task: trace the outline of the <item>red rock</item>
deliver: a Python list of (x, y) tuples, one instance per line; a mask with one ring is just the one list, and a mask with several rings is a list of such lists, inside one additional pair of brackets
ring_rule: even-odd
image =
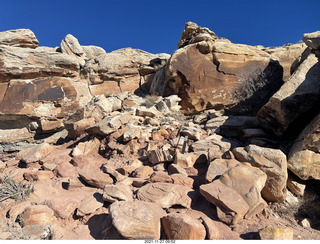
[(33, 205), (28, 207), (23, 211), (22, 216), (22, 226), (38, 225), (42, 225), (51, 224), (55, 219), (54, 215), (54, 211), (52, 209), (45, 205)]
[(50, 207), (54, 212), (57, 218), (58, 217), (64, 219), (66, 219), (70, 217), (74, 212), (77, 207), (78, 207), (79, 203), (79, 202), (71, 198), (59, 197), (57, 198), (55, 198), (48, 201), (46, 201), (46, 205)]

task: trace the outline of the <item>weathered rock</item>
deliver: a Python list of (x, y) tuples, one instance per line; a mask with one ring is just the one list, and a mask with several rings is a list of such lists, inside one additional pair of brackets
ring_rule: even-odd
[(43, 225), (52, 224), (52, 223), (55, 219), (54, 215), (54, 211), (52, 209), (45, 205), (33, 205), (28, 207), (23, 211), (22, 216), (22, 225), (23, 227), (33, 225)]
[(270, 228), (266, 228), (259, 230), (259, 233), (261, 240), (293, 240), (293, 229), (292, 229), (288, 227), (268, 227)]
[(78, 174), (77, 170), (73, 165), (68, 162), (62, 162), (62, 163), (55, 167), (53, 173), (54, 171), (55, 176), (58, 177), (64, 178), (68, 177), (72, 178), (77, 176)]
[(91, 139), (93, 140), (84, 141), (86, 142), (81, 142), (73, 149), (72, 154), (73, 157), (78, 156), (95, 155), (97, 155), (99, 151), (100, 143), (99, 139), (95, 138)]
[(123, 135), (123, 139), (125, 142), (129, 141), (133, 139), (138, 139), (140, 137), (141, 133), (141, 129), (137, 127), (134, 127), (126, 131)]
[(207, 137), (203, 140), (198, 141), (192, 144), (190, 149), (194, 152), (199, 152), (208, 153), (208, 160), (210, 161), (216, 158), (221, 158), (224, 153), (231, 149), (231, 143), (229, 142), (221, 136), (216, 134), (214, 134), (208, 137)]
[(136, 109), (136, 115), (138, 116), (145, 117), (149, 117), (154, 118), (161, 117), (164, 115), (155, 108), (153, 107), (148, 108), (141, 106)]
[[(240, 194), (233, 189), (228, 187), (222, 183), (218, 180), (217, 180), (209, 184), (205, 184), (200, 186), (200, 193), (210, 202), (217, 206), (217, 211), (219, 208), (218, 215), (219, 219), (229, 224), (235, 224), (241, 221), (249, 209), (248, 205), (243, 199)], [(220, 213), (222, 211), (226, 215), (224, 216)]]
[(170, 175), (170, 176), (172, 180), (173, 184), (187, 186), (191, 188), (193, 187), (194, 181), (193, 179), (189, 177), (184, 174), (178, 173), (177, 173)]
[(13, 222), (15, 222), (19, 214), (22, 214), (24, 210), (28, 207), (32, 205), (31, 202), (27, 201), (23, 202), (22, 202), (10, 208), (10, 211), (9, 209), (8, 214), (10, 218)]
[(102, 54), (106, 54), (106, 52), (103, 48), (96, 46), (90, 45), (88, 46), (82, 46), (83, 50), (85, 53), (87, 58), (92, 59), (93, 59), (98, 56)]
[(155, 172), (150, 176), (149, 181), (154, 183), (156, 182), (169, 183), (173, 183), (173, 181), (171, 177), (165, 172), (161, 171), (157, 171)]
[(300, 57), (307, 47), (304, 43), (299, 43), (295, 44), (288, 44), (281, 47), (269, 47), (262, 49), (270, 54), (271, 54), (272, 58), (278, 59), (280, 64), (283, 68), (283, 80), (286, 81), (289, 79), (292, 73), (292, 66), (296, 59)]
[(290, 78), (270, 99), (260, 110), (257, 114), (257, 119), (260, 125), (278, 135), (282, 135), (292, 123), (308, 111), (312, 110), (317, 104), (320, 91), (320, 63), (315, 55), (311, 53), (300, 65), (295, 72)]
[(54, 198), (50, 200), (46, 201), (46, 205), (50, 207), (54, 212), (57, 218), (58, 217), (64, 219), (66, 219), (70, 217), (74, 212), (77, 207), (78, 207), (79, 203), (79, 202), (71, 198), (63, 197), (57, 197), (59, 198)]
[(150, 176), (154, 171), (153, 171), (152, 167), (148, 166), (141, 166), (137, 168), (132, 172), (132, 174), (131, 175), (136, 178), (146, 178)]
[(148, 239), (148, 238), (157, 240), (160, 239), (160, 230), (161, 226), (160, 219), (165, 213), (158, 204), (139, 201), (131, 202), (116, 201), (109, 206), (109, 210), (112, 220), (112, 224), (118, 231), (122, 236), (128, 239)]
[(302, 180), (315, 179), (320, 180), (320, 166), (319, 162), (320, 158), (320, 150), (319, 137), (318, 133), (320, 120), (320, 115), (317, 115), (305, 128), (300, 134), (295, 141), (288, 156), (288, 169), (290, 170)]
[[(282, 84), (282, 68), (277, 61), (272, 60), (271, 55), (257, 47), (232, 43), (225, 41), (218, 41), (210, 38), (210, 34), (203, 36), (192, 44), (187, 40), (186, 45), (174, 52), (167, 64), (166, 75), (165, 88), (162, 95), (168, 95), (177, 94), (182, 100), (180, 103), (184, 112), (190, 113), (194, 113), (213, 108), (229, 108), (240, 103), (246, 107), (251, 113), (256, 112), (262, 105), (266, 103), (271, 96)], [(256, 92), (250, 92), (244, 87), (250, 87), (259, 90)], [(240, 105), (232, 109), (241, 111)]]
[(291, 192), (297, 196), (303, 196), (305, 191), (306, 186), (306, 182), (305, 182), (297, 177), (295, 177), (291, 174), (289, 174), (288, 177), (287, 183), (287, 187)]
[(138, 190), (137, 194), (137, 198), (142, 201), (151, 202), (159, 204), (163, 208), (168, 208), (174, 205), (180, 205), (186, 208), (190, 208), (192, 199), (190, 195), (193, 193), (193, 189), (186, 186), (170, 184), (171, 183), (149, 183)]
[(317, 50), (315, 49), (320, 49), (320, 31), (316, 31), (316, 32), (309, 33), (305, 33), (303, 36), (303, 40), (307, 46), (311, 48), (312, 49)]
[(184, 168), (177, 164), (170, 164), (168, 168), (168, 171), (169, 175), (176, 174), (182, 174), (186, 176), (188, 176), (188, 175), (185, 169)]
[(154, 165), (157, 164), (167, 162), (173, 161), (171, 160), (173, 159), (168, 150), (156, 149), (157, 150), (152, 150), (148, 151), (148, 154), (147, 154), (149, 162)]
[(37, 162), (43, 159), (44, 158), (51, 152), (55, 149), (54, 146), (52, 146), (46, 143), (43, 143), (41, 144), (27, 148), (21, 151), (17, 154), (17, 159), (20, 160), (21, 160), (28, 164), (30, 163)]
[(102, 199), (102, 194), (98, 192), (97, 192), (82, 200), (78, 208), (77, 209), (76, 215), (81, 217), (92, 213), (103, 206), (104, 204), (103, 197)]
[(50, 49), (38, 48), (34, 49), (17, 47), (2, 46), (0, 48), (0, 52), (1, 56), (0, 60), (2, 64), (0, 71), (0, 78), (3, 82), (7, 82), (13, 79), (31, 79), (35, 78), (51, 76), (70, 77), (79, 77), (79, 68), (80, 68), (78, 59), (69, 55), (57, 52)]
[(166, 234), (168, 239), (173, 240), (204, 240), (206, 236), (206, 230), (199, 220), (193, 218), (187, 215), (181, 214), (170, 214), (162, 218), (162, 222), (163, 228)]
[[(124, 48), (108, 53), (102, 54), (86, 62), (85, 66), (82, 70), (83, 75), (90, 83), (90, 89), (93, 95), (108, 94), (113, 94), (128, 91), (133, 92), (138, 89), (141, 81), (139, 67), (144, 66), (149, 66), (151, 61), (151, 60), (168, 55), (158, 54), (152, 54), (138, 49)], [(151, 72), (155, 72), (154, 68)]]
[(183, 154), (179, 153), (175, 155), (174, 160), (174, 164), (180, 165), (181, 167), (186, 168), (193, 167), (193, 166), (196, 162), (196, 161), (199, 157), (200, 156), (194, 153), (185, 153)]
[(79, 176), (87, 183), (92, 186), (102, 189), (108, 184), (112, 184), (113, 183), (113, 179), (107, 174), (106, 174), (99, 170), (95, 168), (86, 168), (88, 167), (84, 168), (78, 172)]
[(200, 27), (195, 23), (189, 21), (185, 24), (185, 28), (182, 33), (179, 41), (177, 45), (178, 48), (181, 48), (185, 46), (193, 43), (198, 42), (205, 40), (212, 39), (210, 40), (218, 39), (214, 32), (210, 31), (208, 28), (204, 27)]
[(126, 185), (120, 184), (115, 185), (109, 184), (104, 187), (103, 198), (104, 201), (111, 202), (111, 203), (117, 201), (133, 201), (133, 193), (130, 187)]
[(85, 118), (75, 122), (71, 121), (67, 121), (65, 124), (65, 128), (66, 128), (68, 132), (68, 136), (73, 139), (74, 139), (85, 133), (85, 129), (95, 124), (95, 119), (92, 117), (88, 118)]
[(197, 141), (201, 139), (201, 135), (202, 133), (200, 129), (193, 127), (185, 127), (181, 130), (180, 134), (183, 136), (188, 136), (189, 139), (195, 140)]
[(277, 149), (273, 149), (260, 147), (255, 145), (250, 145), (244, 148), (236, 148), (232, 151), (236, 158), (240, 161), (245, 162), (249, 162), (253, 166), (258, 168), (267, 174), (267, 180), (265, 185), (262, 191), (262, 195), (266, 200), (271, 201), (283, 202), (286, 197), (286, 187), (288, 175), (287, 172), (287, 164), (286, 155), (281, 151)]
[(32, 48), (36, 48), (39, 46), (39, 42), (34, 34), (31, 30), (27, 29), (18, 29), (14, 30), (10, 30), (2, 32), (0, 32), (0, 45), (6, 45), (16, 47)]
[(66, 53), (66, 54), (74, 56), (78, 58), (82, 58), (83, 60), (82, 65), (86, 64), (84, 60), (86, 57), (85, 53), (82, 47), (79, 43), (77, 38), (70, 34), (68, 34), (61, 42), (60, 46), (62, 53)]
[(91, 135), (95, 135), (106, 136), (116, 131), (123, 125), (128, 123), (131, 118), (131, 115), (127, 113), (117, 115), (113, 116), (108, 116), (102, 119), (102, 120), (86, 129), (85, 132), (86, 132)]
[(0, 143), (3, 144), (15, 143), (19, 142), (28, 141), (32, 141), (35, 135), (35, 133), (31, 131), (31, 133), (28, 129), (28, 128), (20, 128), (16, 129), (0, 129)]
[(54, 173), (52, 171), (48, 171), (44, 170), (45, 171), (33, 171), (24, 173), (24, 178), (29, 181), (36, 181), (50, 179), (54, 177)]
[(214, 161), (210, 162), (206, 175), (206, 180), (207, 182), (211, 182), (222, 175), (227, 171), (232, 168), (238, 165), (240, 162), (234, 159), (215, 159)]
[(229, 224), (235, 224), (239, 222), (244, 218), (249, 218), (262, 211), (267, 205), (261, 196), (261, 191), (265, 184), (267, 177), (265, 173), (249, 164), (240, 163), (228, 170), (217, 180), (205, 185), (200, 185), (200, 191), (202, 195), (204, 195), (207, 200), (217, 206), (219, 219)]

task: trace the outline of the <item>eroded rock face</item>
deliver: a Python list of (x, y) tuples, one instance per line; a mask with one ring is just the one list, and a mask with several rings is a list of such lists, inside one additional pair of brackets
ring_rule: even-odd
[[(190, 113), (194, 113), (213, 108), (229, 108), (240, 103), (240, 101), (242, 106), (246, 100), (246, 110), (255, 112), (261, 107), (282, 84), (282, 76), (283, 70), (277, 61), (272, 60), (271, 55), (257, 47), (238, 44), (233, 44), (225, 40), (220, 39), (216, 40), (208, 33), (208, 38), (201, 38), (196, 41), (187, 41), (187, 45), (174, 52), (167, 64), (166, 73), (166, 79), (162, 95), (177, 94), (182, 100), (180, 103), (184, 112)], [(259, 98), (252, 98), (253, 94), (253, 90), (257, 91)], [(192, 25), (192, 32), (198, 28)], [(188, 25), (185, 32), (188, 32)]]
[(122, 236), (128, 239), (148, 239), (148, 238), (157, 240), (160, 239), (160, 228), (161, 226), (160, 219), (165, 213), (158, 204), (139, 201), (131, 202), (117, 201), (110, 205), (109, 210), (112, 220), (112, 224), (118, 231)]
[(276, 135), (281, 136), (293, 122), (305, 113), (313, 109), (317, 106), (320, 92), (320, 63), (314, 53), (311, 53), (302, 63), (290, 78), (270, 99), (260, 110), (257, 114), (257, 119), (260, 125), (271, 131)]
[(34, 34), (31, 30), (27, 29), (18, 29), (14, 30), (10, 30), (2, 32), (0, 32), (0, 45), (5, 45), (17, 47), (32, 48), (36, 48), (39, 46), (39, 42)]

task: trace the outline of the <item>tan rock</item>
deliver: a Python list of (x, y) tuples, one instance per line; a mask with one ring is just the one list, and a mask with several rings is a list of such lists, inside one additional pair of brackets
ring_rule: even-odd
[(9, 212), (8, 212), (10, 219), (14, 222), (15, 222), (17, 217), (18, 217), (18, 215), (23, 213), (24, 210), (28, 207), (32, 205), (31, 202), (27, 201), (23, 202), (22, 202), (10, 208)]
[(148, 108), (141, 106), (136, 109), (136, 114), (137, 116), (146, 117), (155, 118), (159, 117), (163, 117), (163, 114), (160, 112), (155, 108), (154, 107)]
[(88, 46), (82, 46), (83, 50), (85, 53), (87, 58), (92, 59), (102, 54), (106, 54), (106, 52), (103, 48), (96, 46), (90, 45)]
[(43, 133), (48, 133), (60, 130), (64, 127), (63, 122), (62, 120), (56, 119), (42, 119), (40, 122), (41, 129)]
[(132, 174), (131, 175), (136, 178), (146, 178), (150, 176), (154, 171), (153, 171), (152, 167), (148, 166), (141, 166), (137, 168), (132, 172)]
[(268, 227), (270, 228), (266, 228), (259, 230), (259, 233), (261, 240), (293, 240), (293, 229), (292, 229), (288, 227)]
[(162, 222), (163, 228), (169, 240), (204, 240), (206, 236), (206, 230), (204, 226), (202, 225), (200, 221), (189, 216), (184, 214), (168, 214), (168, 215), (162, 218)]
[(43, 159), (44, 158), (51, 152), (55, 149), (54, 147), (46, 143), (44, 143), (28, 148), (27, 148), (21, 151), (17, 154), (17, 159), (21, 160), (27, 163), (27, 164), (30, 163), (37, 162)]
[(151, 202), (159, 204), (163, 208), (168, 208), (174, 205), (180, 205), (186, 208), (190, 208), (192, 199), (191, 196), (193, 192), (192, 188), (186, 186), (170, 184), (171, 183), (150, 183), (144, 186), (143, 186), (138, 190), (137, 194), (137, 198), (142, 201)]
[(29, 181), (36, 181), (50, 179), (54, 177), (54, 173), (52, 171), (48, 171), (44, 170), (45, 171), (33, 171), (24, 173), (24, 178)]
[(84, 141), (86, 142), (81, 142), (73, 149), (72, 154), (73, 157), (78, 156), (95, 155), (97, 155), (99, 151), (100, 146), (100, 142), (99, 139), (95, 138), (91, 139), (93, 140)]
[[(278, 62), (273, 61), (270, 54), (256, 47), (238, 44), (233, 44), (227, 41), (212, 39), (209, 35), (205, 34), (201, 38), (197, 35), (198, 39), (191, 42), (186, 42), (190, 45), (183, 46), (174, 52), (167, 64), (166, 73), (166, 79), (162, 95), (179, 94), (182, 100), (180, 103), (184, 112), (191, 113), (199, 112), (208, 109), (218, 107), (228, 108), (246, 100), (250, 97), (257, 98), (255, 103), (247, 101), (246, 108), (252, 111), (257, 111), (282, 84), (282, 76), (281, 67)], [(263, 83), (261, 90), (262, 97), (255, 97), (253, 93), (249, 94), (244, 87), (246, 82), (253, 86), (259, 82)], [(258, 77), (264, 76), (267, 78), (262, 82)]]
[(281, 150), (275, 149), (265, 148), (254, 145), (249, 145), (244, 148), (234, 148), (233, 153), (238, 160), (244, 162), (249, 162), (253, 166), (258, 168), (263, 171), (267, 175), (267, 179), (266, 184), (263, 189), (262, 194), (265, 199), (269, 201), (273, 201), (282, 202), (285, 200), (287, 191), (286, 188), (288, 175), (287, 172), (287, 161), (286, 156)]
[(85, 130), (86, 129), (94, 124), (95, 124), (95, 119), (92, 117), (88, 118), (85, 118), (75, 122), (69, 121), (66, 122), (65, 127), (67, 129), (69, 137), (72, 138), (76, 138), (80, 136), (82, 134), (84, 134)]
[[(68, 34), (61, 42), (60, 46), (62, 53), (65, 53), (69, 55), (72, 55), (78, 58), (82, 58), (85, 59), (86, 57), (86, 55), (83, 49), (79, 43), (77, 38), (70, 34)], [(84, 66), (84, 61), (83, 64)]]
[(180, 165), (181, 167), (186, 168), (193, 167), (198, 157), (199, 156), (194, 153), (187, 153), (183, 154), (179, 153), (175, 155), (174, 160), (174, 164)]
[(171, 177), (165, 172), (161, 171), (157, 171), (155, 172), (150, 176), (149, 181), (155, 183), (155, 182), (172, 183), (173, 181)]
[(76, 168), (71, 164), (68, 162), (63, 162), (56, 166), (53, 172), (56, 177), (67, 178), (67, 177), (72, 178), (77, 176), (78, 172)]
[(132, 189), (128, 186), (123, 184), (119, 184), (115, 185), (109, 184), (104, 187), (103, 198), (104, 201), (111, 202), (111, 203), (117, 201), (133, 201), (133, 194)]
[(188, 177), (184, 174), (178, 173), (174, 173), (176, 174), (171, 174), (170, 176), (173, 182), (173, 184), (181, 185), (191, 187), (189, 188), (193, 188), (193, 186), (194, 180), (192, 178)]
[(319, 163), (320, 157), (320, 152), (319, 137), (318, 133), (319, 127), (320, 115), (317, 115), (305, 128), (296, 139), (294, 143), (288, 156), (288, 169), (291, 171), (301, 179), (304, 180), (313, 179), (320, 180), (320, 167)]
[(0, 45), (5, 45), (17, 47), (32, 48), (36, 48), (39, 46), (39, 42), (34, 34), (31, 30), (27, 29), (18, 29), (14, 30), (10, 30), (2, 32), (0, 32)]
[(148, 150), (148, 151), (147, 155), (150, 163), (154, 165), (157, 164), (166, 162), (171, 161), (172, 161), (172, 157), (169, 152), (168, 150), (157, 149), (155, 150)]
[(54, 215), (54, 211), (52, 209), (45, 205), (33, 205), (28, 207), (23, 211), (22, 216), (22, 226), (38, 225), (42, 225), (51, 224), (55, 219)]
[(318, 82), (320, 74), (320, 64), (317, 57), (311, 53), (299, 66), (295, 72), (290, 78), (269, 100), (259, 111), (257, 114), (257, 119), (260, 125), (271, 131), (278, 136), (282, 135), (293, 122), (302, 115), (309, 110), (317, 103), (320, 90), (320, 83)]
[(317, 50), (315, 49), (320, 49), (320, 31), (316, 31), (316, 32), (309, 33), (305, 33), (303, 36), (303, 40), (307, 46), (311, 48), (312, 49)]
[(214, 161), (210, 162), (206, 175), (206, 180), (207, 182), (211, 182), (222, 175), (227, 171), (232, 168), (238, 165), (240, 162), (234, 159), (215, 159)]
[(188, 175), (185, 169), (181, 166), (177, 164), (170, 164), (168, 168), (168, 171), (169, 175), (176, 174), (182, 174), (186, 176), (188, 176)]
[(200, 140), (201, 136), (201, 134), (202, 134), (200, 129), (193, 127), (185, 127), (181, 130), (180, 134), (183, 136), (188, 136), (189, 139), (196, 140), (196, 141)]
[(249, 208), (248, 204), (244, 201), (240, 194), (233, 189), (228, 187), (222, 183), (218, 180), (217, 180), (209, 184), (205, 184), (200, 186), (200, 193), (210, 202), (217, 206), (218, 214), (219, 219), (228, 224), (235, 224), (239, 222), (243, 219)]
[(76, 215), (81, 217), (92, 213), (103, 206), (104, 202), (102, 198), (102, 194), (98, 192), (95, 193), (82, 200), (78, 208), (77, 209)]
[(161, 226), (160, 219), (165, 213), (158, 204), (139, 201), (130, 202), (124, 201), (116, 201), (109, 206), (109, 210), (112, 221), (113, 226), (117, 229), (120, 234), (127, 239), (152, 239), (156, 240), (160, 239), (160, 230)]
[(108, 184), (112, 184), (113, 183), (113, 179), (107, 174), (106, 174), (99, 170), (94, 168), (86, 168), (88, 167), (81, 169), (78, 173), (81, 178), (82, 179), (87, 183), (92, 186), (102, 189)]
[(50, 207), (54, 212), (56, 217), (63, 218), (61, 219), (66, 219), (70, 217), (74, 212), (77, 207), (79, 206), (79, 202), (73, 199), (74, 198), (62, 197), (59, 197), (46, 201), (46, 205)]
[(125, 142), (130, 141), (133, 139), (137, 139), (140, 138), (141, 134), (141, 129), (137, 127), (134, 127), (126, 131), (123, 135), (123, 139)]
[(4, 144), (6, 144), (24, 141), (28, 141), (33, 139), (35, 135), (35, 133), (31, 132), (26, 128), (20, 128), (18, 129), (10, 129), (0, 130), (0, 142)]
[(287, 182), (287, 188), (293, 193), (298, 196), (303, 196), (305, 191), (306, 186), (306, 182), (302, 180), (297, 177), (292, 176), (294, 175), (289, 174)]

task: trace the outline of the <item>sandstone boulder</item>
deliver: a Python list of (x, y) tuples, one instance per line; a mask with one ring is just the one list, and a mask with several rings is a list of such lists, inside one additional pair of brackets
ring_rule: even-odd
[(184, 214), (168, 214), (168, 215), (162, 218), (162, 222), (163, 228), (166, 234), (168, 239), (173, 240), (204, 240), (206, 236), (206, 230), (204, 226), (200, 221), (189, 216)]
[(168, 208), (175, 205), (180, 205), (186, 208), (190, 208), (192, 200), (191, 196), (193, 192), (192, 188), (186, 186), (170, 184), (171, 183), (149, 183), (138, 190), (137, 194), (137, 198), (142, 201), (151, 202), (159, 204), (163, 208)]
[(46, 205), (50, 207), (54, 212), (56, 217), (63, 218), (61, 219), (66, 219), (70, 217), (74, 212), (78, 206), (79, 204), (79, 202), (71, 198), (65, 197), (59, 197), (46, 201)]
[(249, 164), (241, 163), (225, 172), (219, 179), (215, 180), (211, 183), (200, 186), (200, 193), (210, 202), (217, 206), (218, 214), (219, 219), (228, 224), (235, 224), (239, 222), (244, 218), (249, 218), (262, 211), (267, 205), (261, 196), (261, 191), (265, 184), (267, 177), (265, 173), (258, 169), (253, 167)]
[(320, 180), (320, 166), (319, 162), (320, 158), (320, 152), (319, 137), (318, 133), (320, 120), (320, 115), (317, 115), (305, 128), (300, 134), (295, 141), (294, 145), (292, 147), (288, 157), (288, 169), (292, 171), (296, 175), (303, 180), (314, 179)]
[(272, 60), (271, 55), (257, 47), (232, 43), (225, 41), (215, 40), (209, 37), (204, 37), (202, 41), (187, 45), (174, 52), (167, 64), (166, 69), (166, 78), (162, 95), (170, 95), (177, 94), (182, 100), (180, 103), (184, 112), (191, 113), (196, 113), (206, 109), (217, 108), (228, 108), (233, 107), (234, 110), (241, 112), (244, 107), (252, 113), (258, 111), (279, 88), (282, 84), (282, 68), (277, 61)]
[(122, 236), (128, 239), (152, 239), (156, 240), (160, 239), (160, 230), (161, 226), (160, 219), (165, 213), (158, 204), (139, 201), (131, 202), (116, 201), (109, 206), (109, 210), (112, 220), (112, 224), (118, 231)]
[(51, 152), (55, 149), (54, 146), (50, 145), (46, 143), (43, 143), (41, 144), (27, 148), (21, 151), (17, 154), (17, 159), (20, 160), (21, 160), (28, 164), (29, 163), (37, 162), (43, 159), (44, 158)]
[(39, 46), (39, 42), (34, 34), (31, 30), (27, 29), (18, 29), (14, 30), (10, 30), (2, 32), (0, 32), (0, 45), (6, 45), (16, 47), (32, 48), (36, 48)]
[(42, 225), (51, 224), (55, 219), (54, 215), (54, 211), (52, 209), (45, 205), (33, 205), (28, 207), (23, 211), (22, 216), (22, 226), (38, 225)]
[(107, 174), (106, 174), (99, 170), (95, 168), (91, 168), (88, 167), (84, 168), (78, 172), (79, 176), (87, 183), (92, 186), (102, 189), (108, 184), (112, 184), (113, 183), (113, 179)]
[(206, 180), (207, 182), (211, 182), (222, 175), (227, 171), (232, 168), (236, 166), (240, 163), (238, 160), (232, 159), (215, 159), (215, 160), (210, 162), (206, 175)]
[(82, 200), (80, 204), (77, 209), (76, 214), (81, 217), (92, 213), (103, 206), (104, 204), (103, 197), (102, 199), (102, 194), (98, 192), (95, 193)]
[(93, 155), (97, 155), (99, 151), (100, 143), (99, 139), (95, 138), (92, 139), (84, 142), (81, 142), (73, 148), (72, 155), (73, 157), (80, 156)]
[(85, 63), (84, 59), (86, 58), (85, 52), (84, 51), (82, 47), (79, 43), (77, 38), (70, 34), (68, 34), (62, 41), (60, 45), (60, 46), (62, 53), (66, 53), (66, 54), (74, 56), (78, 58), (82, 58), (83, 60), (82, 64), (84, 65)]
[[(300, 118), (307, 112), (316, 109), (320, 92), (320, 63), (315, 55), (311, 53), (300, 65), (295, 72), (290, 78), (270, 99), (260, 110), (257, 114), (257, 119), (260, 125), (271, 131), (276, 135), (280, 136), (287, 130), (290, 125), (294, 124), (294, 121)], [(295, 125), (299, 127), (299, 124)]]
[(232, 151), (236, 158), (240, 161), (245, 162), (249, 162), (253, 166), (258, 168), (263, 171), (267, 175), (267, 179), (266, 184), (262, 190), (262, 194), (265, 199), (269, 201), (274, 201), (281, 202), (285, 201), (287, 189), (286, 188), (288, 176), (287, 171), (287, 164), (286, 155), (281, 151), (277, 149), (273, 149), (260, 147), (255, 145), (250, 145), (244, 148), (236, 148)]
[(312, 49), (317, 50), (315, 49), (320, 49), (320, 31), (316, 31), (316, 32), (309, 33), (305, 33), (303, 36), (303, 40), (307, 46), (311, 48)]
[(114, 185), (110, 184), (104, 187), (103, 198), (104, 201), (111, 202), (111, 203), (117, 201), (133, 201), (133, 194), (132, 190), (129, 186), (121, 184)]

